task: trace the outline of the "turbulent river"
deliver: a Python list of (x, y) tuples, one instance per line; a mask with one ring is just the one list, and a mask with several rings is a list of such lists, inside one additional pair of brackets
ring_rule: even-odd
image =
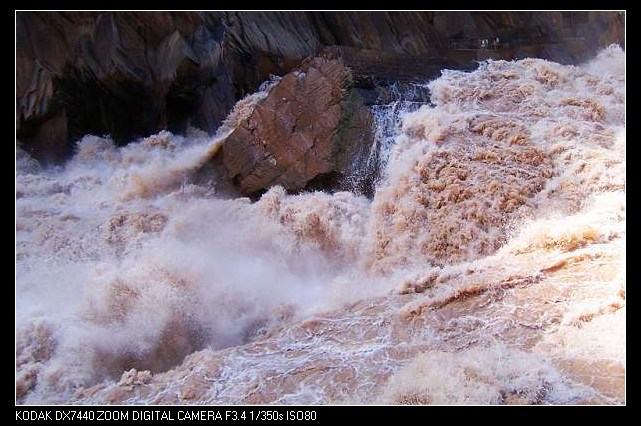
[(216, 182), (190, 179), (219, 146), (225, 134), (263, 92), (241, 101), (216, 136), (178, 136), (163, 132), (118, 148), (106, 137), (87, 136), (78, 142), (74, 157), (61, 168), (43, 169), (18, 147), (16, 158), (16, 398), (18, 403), (86, 403), (469, 404), (625, 404), (625, 330), (626, 326), (625, 241), (625, 53), (613, 45), (582, 66), (567, 66), (539, 59), (483, 62), (474, 72), (449, 71), (428, 84), (432, 102), (401, 114), (392, 139), (379, 143), (384, 165), (372, 199), (351, 192), (290, 194), (274, 186), (258, 200), (224, 198), (216, 191)]

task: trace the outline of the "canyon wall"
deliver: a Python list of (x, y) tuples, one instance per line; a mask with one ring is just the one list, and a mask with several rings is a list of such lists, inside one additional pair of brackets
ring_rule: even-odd
[[(303, 59), (330, 47), (352, 71), (354, 87), (367, 91), (394, 81), (413, 81), (436, 78), (442, 68), (473, 68), (476, 61), (489, 58), (514, 59), (532, 56), (568, 63), (582, 62), (599, 48), (616, 42), (624, 47), (625, 15), (619, 12), (17, 12), (16, 17), (16, 115), (17, 137), (22, 147), (42, 162), (60, 162), (69, 156), (77, 139), (86, 134), (109, 135), (119, 144), (166, 129), (182, 133), (191, 126), (213, 133), (237, 101), (257, 88), (270, 74), (283, 75), (299, 66)], [(371, 103), (376, 96), (365, 97)]]

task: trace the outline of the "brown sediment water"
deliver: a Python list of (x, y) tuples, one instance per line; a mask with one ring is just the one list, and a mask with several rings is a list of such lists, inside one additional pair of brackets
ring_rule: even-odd
[(117, 149), (108, 138), (88, 136), (79, 141), (76, 156), (63, 168), (43, 171), (18, 148), (16, 186), (16, 391), (18, 403), (85, 403), (524, 404), (625, 404), (625, 234), (625, 53), (612, 46), (584, 65), (567, 66), (539, 59), (483, 62), (474, 72), (447, 71), (429, 85), (433, 102), (405, 115), (372, 199), (346, 192), (289, 194), (274, 186), (257, 201), (219, 197), (215, 183), (196, 183), (189, 176), (212, 157), (230, 130), (264, 94), (258, 93), (240, 103), (215, 137), (183, 137), (164, 132)]

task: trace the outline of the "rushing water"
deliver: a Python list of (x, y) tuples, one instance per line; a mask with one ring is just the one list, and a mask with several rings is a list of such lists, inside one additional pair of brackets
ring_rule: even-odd
[(375, 111), (381, 125), (372, 158), (383, 168), (373, 199), (347, 192), (290, 194), (275, 186), (257, 201), (219, 197), (215, 182), (197, 184), (189, 178), (217, 150), (229, 129), (266, 93), (261, 92), (241, 101), (215, 138), (202, 135), (183, 137), (163, 132), (117, 149), (108, 138), (87, 136), (78, 142), (75, 156), (62, 168), (42, 169), (19, 148), (16, 157), (16, 388), (18, 402), (215, 403), (521, 403), (624, 402), (625, 346), (625, 53), (611, 46), (591, 62), (575, 68), (537, 59), (485, 62), (474, 72), (447, 71), (429, 85), (432, 104), (420, 106), (397, 103)]

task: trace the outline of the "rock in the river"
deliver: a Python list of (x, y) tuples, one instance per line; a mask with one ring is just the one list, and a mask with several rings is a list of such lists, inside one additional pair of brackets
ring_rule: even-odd
[(352, 73), (339, 58), (327, 54), (308, 59), (296, 70), (284, 76), (254, 108), (247, 118), (240, 121), (224, 142), (214, 161), (215, 166), (222, 171), (224, 178), (243, 194), (254, 194), (275, 185), (280, 185), (289, 190), (299, 190), (317, 182), (335, 187), (347, 171), (350, 164), (367, 155), (373, 140), (371, 132), (372, 116), (353, 87)]

